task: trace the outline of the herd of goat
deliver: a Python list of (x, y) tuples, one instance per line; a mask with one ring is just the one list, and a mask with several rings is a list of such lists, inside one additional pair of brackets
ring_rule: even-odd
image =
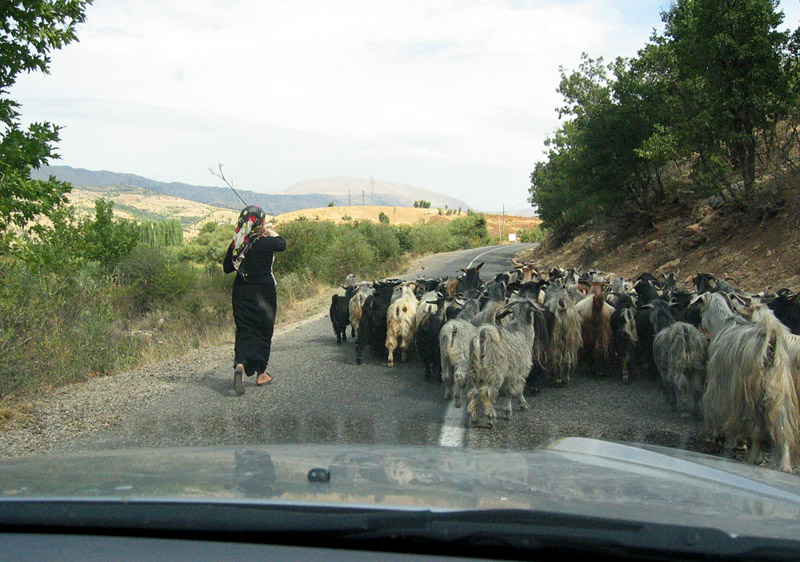
[(360, 365), (366, 346), (392, 366), (397, 352), (404, 361), (414, 349), (424, 364), (426, 378), (439, 374), (447, 396), (459, 408), (464, 394), (472, 423), (477, 423), (481, 407), (489, 427), (493, 426), (498, 399), (505, 399), (506, 416), (510, 418), (514, 399), (523, 410), (528, 407), (524, 395), (526, 384), (568, 385), (579, 365), (600, 377), (621, 371), (622, 382), (628, 382), (631, 373), (660, 380), (667, 401), (674, 410), (704, 419), (708, 430), (719, 439), (731, 438), (750, 446), (750, 461), (759, 462), (763, 445), (770, 442), (779, 458), (779, 469), (789, 473), (800, 458), (800, 298), (787, 288), (752, 295), (709, 273), (697, 273), (689, 287), (679, 283), (674, 274), (655, 276), (646, 272), (630, 280), (598, 271), (556, 268), (540, 272), (534, 265), (513, 261), (513, 269), (485, 282), (479, 277), (482, 264), (462, 269), (456, 278), (424, 278), (404, 282), (394, 278), (358, 283), (354, 274), (348, 277), (344, 296), (333, 295), (329, 314), (339, 343), (346, 340), (348, 325), (355, 340), (356, 363)]

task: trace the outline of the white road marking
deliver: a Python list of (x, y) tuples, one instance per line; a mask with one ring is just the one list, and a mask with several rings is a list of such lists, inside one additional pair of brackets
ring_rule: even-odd
[(474, 258), (472, 260), (467, 267), (467, 269), (469, 269), (477, 259), (486, 254), (502, 249), (507, 248), (505, 247), (507, 246), (503, 245), (486, 251), (478, 255)]
[[(466, 405), (462, 403), (462, 408), (455, 408), (453, 400), (451, 401), (446, 410), (439, 440), (439, 445), (449, 447), (464, 447), (466, 438)], [(472, 267), (476, 260), (482, 256), (489, 253), (506, 248), (506, 245), (502, 245), (481, 253), (471, 260), (467, 268)]]
[(439, 445), (447, 447), (463, 447), (465, 443), (466, 431), (466, 408), (463, 404), (461, 408), (455, 408), (454, 404), (451, 400), (445, 413), (444, 420), (440, 434)]

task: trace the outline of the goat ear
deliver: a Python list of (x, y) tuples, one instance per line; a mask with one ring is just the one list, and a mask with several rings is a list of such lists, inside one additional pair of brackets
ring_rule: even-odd
[(497, 309), (495, 313), (495, 322), (496, 322), (509, 315), (513, 312), (512, 310), (508, 308), (503, 308), (505, 309)]
[(483, 266), (485, 262), (482, 262), (473, 269), (480, 270), (482, 266)]

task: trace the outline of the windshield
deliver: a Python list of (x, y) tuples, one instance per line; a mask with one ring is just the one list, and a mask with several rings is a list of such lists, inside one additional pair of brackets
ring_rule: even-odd
[(0, 81), (0, 497), (180, 499), (443, 510), (516, 510), (710, 528), (737, 535), (800, 537), (800, 300), (799, 244), (800, 5), (791, 1), (739, 0), (722, 9), (712, 0), (413, 2), (95, 2), (72, 0), (3, 8)]

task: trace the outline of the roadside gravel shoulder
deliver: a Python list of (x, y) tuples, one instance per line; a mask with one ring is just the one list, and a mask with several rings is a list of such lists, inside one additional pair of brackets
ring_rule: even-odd
[[(111, 376), (96, 378), (80, 383), (64, 386), (34, 400), (29, 414), (20, 419), (7, 423), (0, 431), (0, 458), (43, 454), (66, 442), (115, 425), (153, 400), (207, 377), (232, 362), (233, 341), (216, 346), (192, 351), (181, 357), (144, 366)], [(309, 316), (302, 320), (276, 328), (275, 336), (292, 331), (307, 323), (326, 316), (327, 312), (317, 312), (322, 302), (330, 297), (318, 297), (308, 306)]]

